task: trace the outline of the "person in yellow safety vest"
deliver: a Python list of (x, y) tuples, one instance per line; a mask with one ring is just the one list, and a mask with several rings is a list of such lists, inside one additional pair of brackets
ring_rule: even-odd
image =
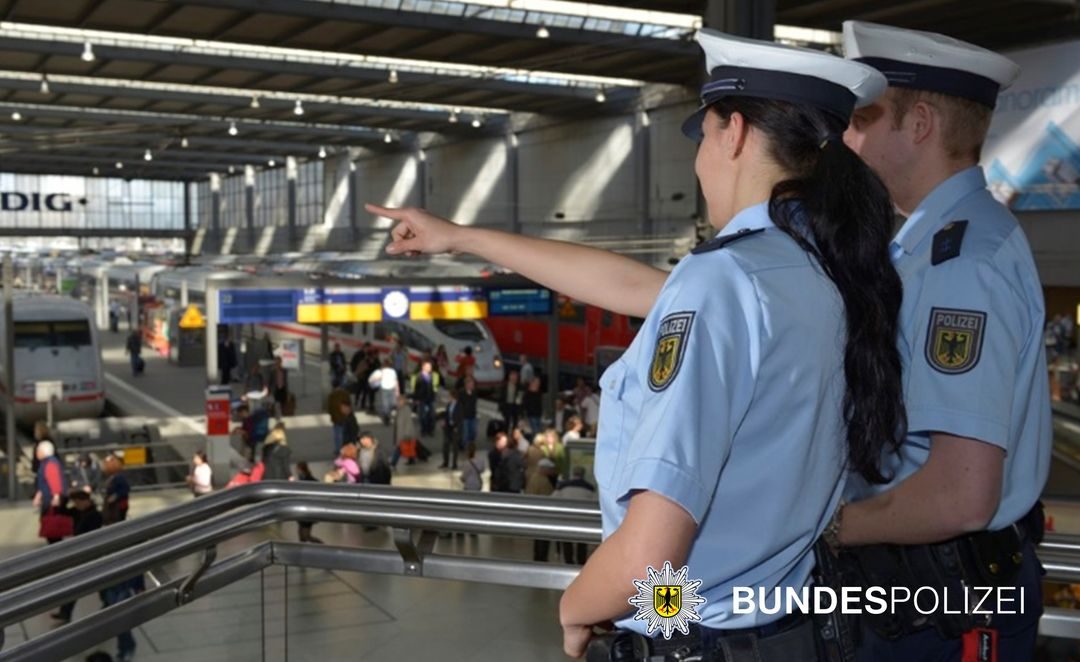
[(435, 408), (436, 398), (440, 385), (440, 375), (433, 371), (431, 361), (424, 361), (419, 372), (414, 374), (410, 377), (409, 390), (420, 420), (420, 436), (430, 436), (434, 434), (435, 422)]

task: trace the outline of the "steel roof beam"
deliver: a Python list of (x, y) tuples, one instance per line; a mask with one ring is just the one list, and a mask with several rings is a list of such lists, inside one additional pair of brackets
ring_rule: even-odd
[[(99, 61), (120, 60), (188, 65), (221, 69), (238, 69), (263, 72), (270, 74), (290, 74), (324, 79), (339, 78), (374, 83), (386, 83), (388, 70), (385, 66), (365, 68), (356, 65), (338, 66), (308, 62), (275, 60), (229, 55), (220, 55), (103, 44), (94, 44), (94, 51)], [(540, 98), (547, 97), (581, 99), (591, 99), (595, 94), (595, 86), (552, 85), (543, 83), (521, 82), (471, 76), (444, 74), (437, 75), (400, 70), (398, 88), (413, 85), (432, 85), (470, 89), (481, 89), (510, 94), (518, 94)], [(22, 37), (0, 36), (0, 50), (25, 51), (75, 57), (79, 57), (82, 51), (82, 44)]]
[[(228, 94), (211, 94), (178, 90), (151, 89), (116, 85), (75, 83), (49, 80), (51, 94), (84, 94), (100, 96), (172, 101), (197, 104), (215, 104), (232, 106), (238, 111), (249, 111), (251, 98)], [(379, 106), (343, 105), (305, 101), (305, 110), (310, 113), (324, 112), (347, 113), (361, 117), (409, 119), (444, 124), (449, 111), (441, 109), (434, 111)], [(37, 91), (41, 81), (0, 78), (0, 90)], [(282, 100), (259, 98), (263, 110), (290, 111), (294, 103)], [(493, 122), (500, 120), (496, 114), (487, 118)]]
[[(122, 143), (137, 142), (144, 145), (166, 145), (179, 147), (181, 139), (187, 137), (189, 145), (217, 149), (224, 153), (236, 154), (245, 149), (254, 149), (277, 153), (295, 155), (316, 154), (320, 145), (332, 152), (348, 147), (334, 142), (319, 143), (315, 142), (309, 143), (279, 140), (205, 135), (176, 132), (139, 132), (137, 127), (114, 129), (90, 128), (78, 128), (58, 129), (54, 127), (35, 126), (24, 123), (0, 125), (0, 150), (6, 144), (17, 144), (23, 146), (33, 146), (38, 145), (77, 148), (84, 145), (97, 145), (108, 146), (111, 142)], [(6, 139), (4, 135), (40, 137), (44, 139), (36, 140), (25, 138)]]
[[(269, 120), (258, 120), (189, 114), (111, 110), (73, 106), (6, 103), (5, 108), (13, 110), (17, 109), (27, 118), (35, 117), (123, 123), (167, 127), (185, 127), (194, 125), (202, 129), (209, 125), (219, 126), (224, 134), (230, 121), (234, 121), (241, 132), (270, 132), (321, 137), (339, 137), (363, 143), (382, 142), (384, 132), (377, 129), (328, 124), (310, 124)], [(0, 134), (4, 131), (4, 125), (0, 124)]]
[(136, 238), (159, 239), (182, 239), (194, 234), (194, 231), (142, 228), (57, 227), (0, 227), (0, 237), (12, 238), (17, 237), (70, 237), (77, 234), (80, 238)]
[[(209, 151), (186, 149), (175, 146), (171, 149), (166, 149), (149, 140), (144, 140), (138, 145), (87, 145), (83, 144), (65, 145), (19, 144), (20, 151), (10, 153), (21, 157), (29, 154), (50, 155), (70, 155), (65, 148), (69, 147), (80, 155), (91, 154), (102, 154), (106, 160), (120, 159), (125, 161), (137, 159), (142, 160), (146, 149), (150, 149), (154, 158), (148, 165), (159, 162), (168, 163), (178, 163), (182, 162), (199, 163), (203, 160), (234, 165), (260, 165), (271, 159), (281, 160), (290, 155), (285, 152), (263, 153), (244, 153), (232, 151)], [(0, 142), (0, 156), (5, 154), (5, 145)], [(311, 147), (307, 147), (304, 152), (311, 151)], [(311, 158), (318, 156), (313, 152)]]
[[(147, 162), (140, 156), (129, 159), (125, 159), (114, 156), (105, 156), (97, 157), (61, 154), (36, 154), (32, 155), (18, 154), (4, 160), (4, 167), (13, 162), (17, 161), (27, 163), (39, 162), (47, 163), (84, 164), (87, 171), (96, 166), (100, 168), (103, 172), (112, 169), (116, 177), (124, 177), (128, 175), (127, 169), (144, 169), (175, 170), (208, 174), (212, 172), (227, 172), (229, 163), (212, 163), (177, 161), (164, 161), (156, 160)], [(116, 169), (113, 164), (117, 161), (124, 162), (124, 168)]]
[(34, 161), (25, 163), (12, 161), (6, 159), (0, 168), (0, 172), (36, 175), (56, 175), (126, 179), (142, 179), (158, 181), (189, 182), (208, 180), (209, 174), (201, 171), (178, 171), (174, 170), (149, 172), (145, 169), (129, 169), (117, 170), (111, 166), (107, 167), (99, 166), (99, 175), (93, 175), (91, 167), (80, 164), (70, 164)]
[[(173, 0), (183, 4), (230, 9), (250, 13), (268, 13), (315, 18), (328, 21), (377, 24), (385, 26), (440, 31), (449, 33), (480, 34), (506, 39), (537, 41), (537, 25), (488, 19), (478, 16), (457, 16), (352, 5), (345, 3), (337, 3), (288, 0)], [(592, 30), (563, 28), (548, 25), (549, 38), (544, 41), (593, 46), (611, 49), (645, 51), (696, 58), (698, 51), (696, 44), (688, 41), (644, 37)]]

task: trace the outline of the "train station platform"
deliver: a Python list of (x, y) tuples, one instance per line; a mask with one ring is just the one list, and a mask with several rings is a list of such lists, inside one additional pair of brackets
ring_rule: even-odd
[[(557, 591), (319, 569), (273, 567), (134, 629), (136, 660), (154, 662), (264, 660), (338, 660), (436, 659), (449, 661), (562, 660)], [(144, 347), (145, 373), (133, 377), (123, 347), (125, 334), (102, 333), (107, 395), (114, 413), (130, 418), (127, 425), (150, 424), (160, 429), (162, 441), (190, 449), (205, 441), (205, 369), (176, 367)], [(322, 365), (309, 360), (304, 391), (292, 380), (298, 391), (296, 416), (284, 417), (293, 462), (305, 459), (318, 477), (331, 465), (333, 446), (329, 417), (323, 412)], [(532, 540), (457, 534), (437, 538), (434, 549), (437, 553), (529, 561), (533, 559)], [(24, 503), (0, 508), (0, 530), (11, 532), (0, 548), (0, 560), (39, 548), (37, 512)], [(441, 436), (425, 440), (434, 454), (428, 462), (408, 465), (401, 461), (393, 477), (395, 486), (460, 489), (458, 472), (440, 469)], [(319, 522), (312, 533), (328, 545), (392, 550), (396, 548), (390, 528)], [(219, 545), (219, 560), (264, 541), (297, 541), (297, 524), (284, 522), (246, 533)], [(136, 519), (194, 499), (186, 489), (177, 488), (135, 492), (128, 519)], [(7, 627), (5, 650), (63, 625), (45, 613)], [(155, 569), (146, 576), (149, 587), (193, 572), (197, 559), (191, 557)], [(360, 424), (389, 447), (391, 431), (376, 417), (359, 412)], [(75, 622), (102, 609), (96, 595), (80, 598), (74, 612)], [(112, 640), (87, 651), (116, 652)], [(551, 546), (550, 563), (563, 565), (558, 548)], [(494, 415), (491, 403), (481, 406), (483, 418)]]
[[(139, 420), (156, 426), (163, 438), (193, 453), (195, 449), (204, 449), (206, 424), (205, 405), (206, 380), (204, 367), (178, 367), (147, 348), (143, 351), (146, 367), (143, 375), (133, 376), (124, 347), (125, 334), (102, 332), (102, 355), (106, 376), (106, 396), (115, 413), (134, 420), (127, 425), (137, 425)], [(334, 454), (331, 423), (325, 407), (328, 390), (328, 373), (317, 359), (307, 357), (304, 374), (290, 373), (290, 387), (296, 395), (297, 406), (295, 415), (283, 417), (293, 463), (306, 460), (317, 477), (331, 467)], [(410, 487), (461, 488), (456, 473), (436, 469), (441, 461), (441, 428), (436, 435), (423, 440), (432, 452), (431, 461), (409, 465), (401, 462), (396, 469), (394, 481)], [(393, 431), (376, 416), (363, 412), (356, 413), (361, 430), (371, 431), (389, 457), (394, 444)], [(485, 401), (478, 406), (481, 430), (496, 413), (494, 404)], [(224, 484), (228, 477), (215, 476), (215, 483)], [(478, 439), (478, 450), (485, 452), (484, 440)], [(239, 395), (240, 385), (234, 383), (234, 392)]]

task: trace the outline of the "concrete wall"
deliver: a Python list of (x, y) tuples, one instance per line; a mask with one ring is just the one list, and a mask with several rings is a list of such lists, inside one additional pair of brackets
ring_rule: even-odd
[[(696, 146), (680, 134), (679, 127), (694, 105), (684, 104), (638, 113), (528, 128), (512, 136), (487, 136), (464, 142), (431, 145), (424, 150), (370, 155), (354, 160), (355, 172), (348, 172), (348, 160), (329, 158), (324, 165), (323, 224), (298, 228), (291, 238), (287, 228), (229, 228), (203, 233), (203, 253), (274, 253), (291, 251), (348, 250), (376, 257), (383, 248), (390, 222), (369, 215), (361, 208), (364, 201), (392, 206), (419, 205), (464, 224), (500, 228), (554, 238), (633, 242), (645, 237), (692, 237), (697, 200), (693, 162)], [(670, 253), (640, 256), (665, 264)], [(355, 202), (347, 197), (350, 176), (354, 183)], [(353, 228), (352, 204), (360, 204)]]

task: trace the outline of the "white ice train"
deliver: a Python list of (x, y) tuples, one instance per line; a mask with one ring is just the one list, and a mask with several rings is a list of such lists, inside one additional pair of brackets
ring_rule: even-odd
[[(331, 350), (339, 342), (348, 356), (368, 342), (386, 354), (392, 349), (394, 337), (402, 339), (409, 353), (410, 359), (416, 364), (425, 353), (434, 354), (439, 345), (444, 346), (453, 369), (455, 358), (466, 346), (470, 346), (476, 359), (474, 374), (478, 387), (490, 387), (500, 384), (504, 378), (503, 358), (491, 332), (482, 321), (466, 320), (406, 321), (386, 321), (376, 322), (336, 323), (330, 325), (328, 336)], [(237, 272), (224, 272), (195, 267), (187, 269), (174, 269), (158, 272), (152, 279), (152, 294), (164, 301), (178, 302), (181, 281), (188, 282), (188, 294), (190, 303), (205, 304), (205, 280), (211, 275)], [(317, 354), (320, 348), (321, 331), (319, 326), (292, 322), (255, 324), (257, 335), (267, 334), (275, 341), (291, 338), (304, 339), (306, 353)]]
[[(91, 308), (77, 299), (55, 296), (19, 296), (13, 301), (14, 325), (15, 411), (17, 423), (28, 426), (46, 417), (46, 404), (35, 402), (35, 382), (58, 381), (63, 382), (63, 398), (53, 404), (54, 420), (98, 417), (105, 408), (105, 387), (100, 344)], [(0, 368), (0, 384), (5, 390), (10, 386), (4, 382), (4, 371)], [(0, 367), (7, 353), (0, 351)], [(3, 311), (0, 307), (0, 329), (3, 322)], [(5, 340), (0, 332), (0, 350)]]

